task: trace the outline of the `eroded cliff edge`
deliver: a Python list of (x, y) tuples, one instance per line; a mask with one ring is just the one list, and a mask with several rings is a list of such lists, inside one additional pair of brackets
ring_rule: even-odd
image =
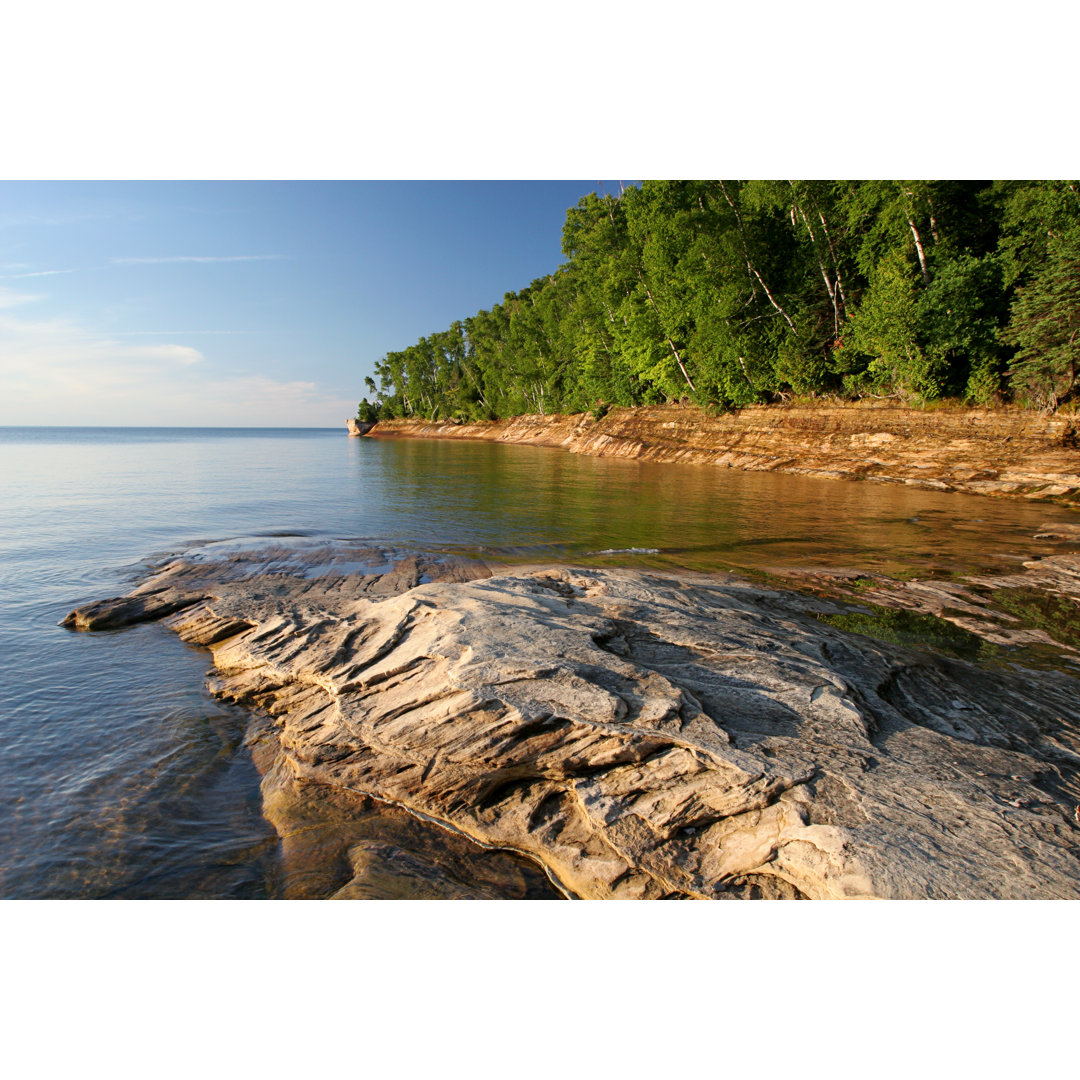
[(369, 432), (370, 436), (473, 439), (555, 447), (593, 456), (614, 456), (662, 462), (687, 462), (756, 471), (773, 471), (841, 479), (901, 483), (933, 489), (1046, 500), (1080, 508), (1080, 420), (1020, 410), (917, 409), (860, 403), (821, 407), (761, 406), (712, 417), (696, 407), (672, 405), (632, 409), (613, 408), (598, 421), (592, 415), (556, 416), (532, 415), (485, 423), (461, 424), (415, 420), (380, 421)]
[[(727, 578), (556, 568), (504, 571), (458, 560), (423, 561), (389, 552), (335, 554), (341, 573), (319, 573), (271, 555), (174, 558), (131, 594), (73, 611), (68, 625), (91, 630), (162, 617), (183, 639), (213, 651), (216, 694), (251, 705), (273, 738), (263, 751), (264, 797), (272, 822), (277, 800), (298, 784), (369, 796), (406, 808), (487, 845), (519, 852), (539, 862), (568, 895), (601, 898), (859, 897), (1080, 898), (1080, 697), (1077, 678), (1059, 671), (994, 670), (845, 632), (819, 618), (847, 609), (831, 601)], [(361, 886), (371, 852), (346, 852)]]

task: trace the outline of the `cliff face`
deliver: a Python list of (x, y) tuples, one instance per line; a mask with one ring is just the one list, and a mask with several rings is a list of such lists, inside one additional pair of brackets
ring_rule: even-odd
[(487, 423), (457, 424), (419, 420), (381, 421), (371, 429), (371, 436), (474, 439), (563, 448), (581, 454), (715, 465), (754, 471), (774, 471), (849, 480), (861, 479), (980, 494), (1048, 500), (1080, 508), (1080, 434), (1076, 420), (1022, 411), (958, 410), (921, 410), (890, 406), (871, 407), (860, 405), (820, 407), (778, 406), (748, 408), (732, 414), (713, 417), (694, 407), (668, 406), (633, 409), (614, 408), (598, 422), (589, 414), (545, 416), (531, 415)]

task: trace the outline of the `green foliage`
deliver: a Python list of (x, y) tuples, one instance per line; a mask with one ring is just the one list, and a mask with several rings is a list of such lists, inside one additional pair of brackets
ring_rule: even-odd
[(1003, 352), (996, 336), (1004, 311), (1001, 265), (993, 254), (980, 258), (966, 253), (953, 258), (945, 258), (936, 263), (933, 280), (922, 296), (919, 305), (919, 337), (925, 351), (935, 359), (943, 372), (941, 387), (944, 394), (964, 397), (973, 404), (989, 404), (998, 397), (1003, 369)]
[(1000, 233), (998, 245), (1008, 286), (1024, 282), (1045, 263), (1050, 244), (1075, 228), (1080, 221), (1080, 184), (1076, 181), (1010, 181), (994, 184), (994, 195), (1000, 207)]
[(797, 395), (813, 394), (824, 389), (829, 381), (830, 367), (826, 350), (808, 336), (800, 338), (789, 334), (778, 346), (774, 370), (779, 389), (787, 386)]
[(856, 313), (850, 321), (844, 339), (845, 346), (867, 358), (867, 366), (844, 381), (851, 392), (918, 400), (938, 398), (942, 389), (943, 365), (924, 351), (919, 342), (920, 297), (914, 269), (901, 251), (893, 251), (888, 254), (874, 271), (869, 289)]
[(522, 413), (583, 412), (602, 402), (629, 407), (689, 398), (704, 408), (729, 409), (795, 395), (875, 395), (919, 404), (950, 396), (989, 406), (1011, 395), (1025, 403), (1052, 407), (1076, 394), (1076, 240), (1080, 232), (1080, 201), (1076, 182), (895, 181), (647, 181), (617, 197), (589, 195), (567, 211), (562, 238), (565, 265), (485, 309), (378, 361), (367, 388), (379, 415), (487, 419)]
[(1013, 385), (1022, 401), (1052, 410), (1075, 394), (1080, 363), (1080, 227), (1050, 240), (1046, 259), (1027, 285), (1018, 289), (1011, 311), (1010, 322), (1000, 336), (1005, 343), (1016, 347), (1009, 373)]

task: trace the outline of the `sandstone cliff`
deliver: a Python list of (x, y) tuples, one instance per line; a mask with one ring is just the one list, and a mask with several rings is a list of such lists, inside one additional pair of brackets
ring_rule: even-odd
[(1080, 507), (1080, 438), (1077, 420), (1018, 410), (917, 409), (859, 404), (823, 407), (775, 406), (747, 408), (731, 414), (711, 416), (692, 406), (669, 406), (632, 409), (612, 408), (600, 421), (585, 413), (573, 416), (524, 416), (488, 423), (458, 424), (411, 420), (381, 421), (372, 428), (371, 436), (476, 439), (564, 448), (574, 453), (705, 464), (758, 471), (775, 471), (841, 479), (899, 483), (935, 489), (1054, 501)]

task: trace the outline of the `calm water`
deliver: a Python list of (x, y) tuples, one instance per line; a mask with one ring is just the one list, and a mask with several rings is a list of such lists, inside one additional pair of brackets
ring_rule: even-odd
[(55, 625), (74, 605), (123, 592), (150, 559), (199, 541), (277, 534), (365, 538), (422, 548), (449, 548), (509, 561), (542, 559), (702, 569), (824, 565), (887, 569), (966, 568), (1053, 549), (1030, 540), (1044, 522), (1077, 519), (1064, 509), (887, 486), (579, 457), (560, 451), (479, 443), (350, 439), (340, 430), (0, 428), (0, 718), (1, 728), (0, 897), (272, 897), (281, 895), (277, 837), (261, 816), (257, 775), (242, 745), (246, 716), (211, 699), (202, 686), (210, 657), (155, 625), (98, 634), (74, 634)]

